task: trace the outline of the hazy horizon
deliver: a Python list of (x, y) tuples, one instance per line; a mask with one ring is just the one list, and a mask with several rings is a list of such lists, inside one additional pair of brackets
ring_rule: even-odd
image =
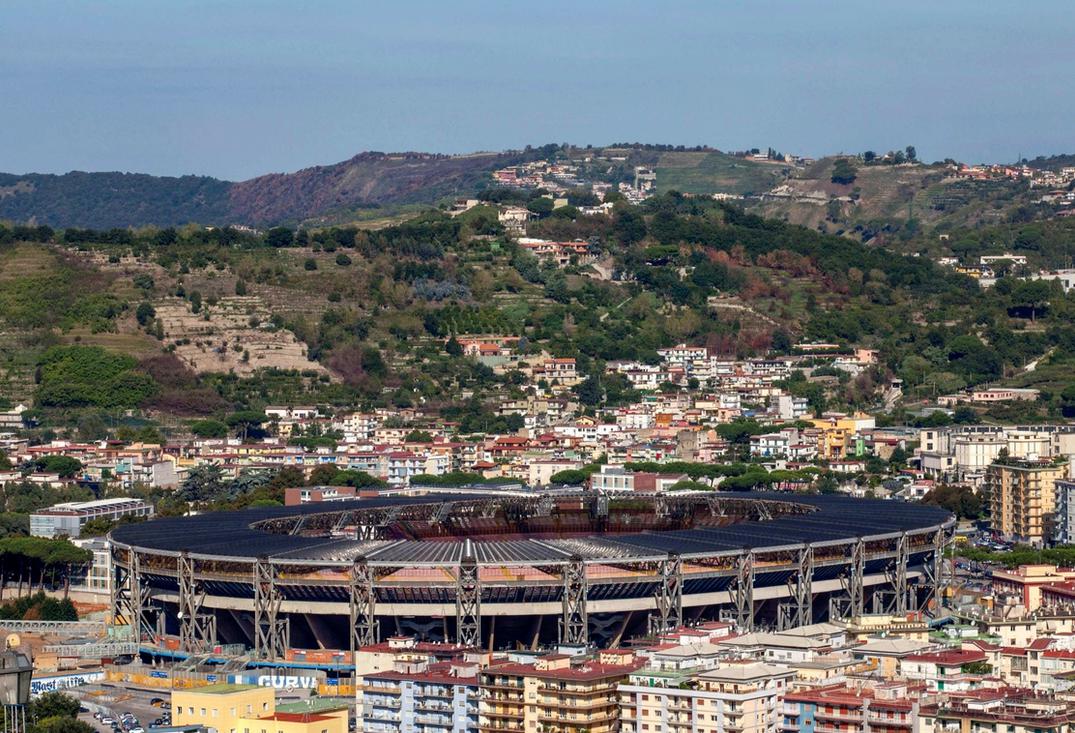
[(338, 162), (367, 150), (463, 153), (559, 142), (600, 145), (624, 141), (709, 146), (725, 150), (773, 147), (783, 152), (814, 156), (916, 146), (920, 158), (998, 162), (1075, 151), (1071, 127), (1075, 98), (1063, 70), (1075, 63), (1075, 13), (1058, 0), (1024, 6), (955, 0), (939, 5), (918, 1), (861, 6), (848, 2), (667, 3), (551, 2), (538, 7), (492, 3), (414, 3), (372, 8), (331, 0), (296, 9), (291, 2), (176, 2), (168, 6), (119, 0), (89, 6), (73, 0), (12, 3), (0, 28), (0, 88), (10, 106), (0, 164), (2, 172), (128, 171), (161, 175), (199, 174), (232, 180)]

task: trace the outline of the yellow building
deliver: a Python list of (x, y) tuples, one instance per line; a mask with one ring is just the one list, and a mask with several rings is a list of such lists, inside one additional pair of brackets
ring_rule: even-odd
[(1056, 463), (1051, 460), (1024, 460), (1006, 459), (990, 465), (986, 477), (986, 488), (990, 498), (990, 516), (992, 528), (1007, 537), (1039, 546), (1052, 538), (1052, 522), (1056, 507), (1055, 500), (1055, 480), (1068, 478), (1069, 468), (1067, 463)]
[(240, 719), (269, 715), (275, 712), (275, 696), (273, 688), (234, 684), (218, 684), (185, 690), (175, 689), (172, 694), (172, 726), (202, 725), (222, 733), (242, 733), (239, 723)]
[(238, 721), (238, 733), (347, 733), (348, 729), (347, 713), (344, 709), (342, 716), (337, 713), (297, 712), (276, 712), (262, 717), (242, 718)]
[(539, 658), (532, 664), (520, 663), (494, 664), (480, 673), (479, 729), (482, 733), (494, 731), (509, 731), (513, 733), (537, 733), (553, 729), (559, 733), (607, 733), (618, 730), (620, 709), (616, 691), (618, 684), (627, 680), (629, 674), (640, 666), (630, 651), (606, 650), (595, 659), (584, 660), (564, 655), (550, 655)]
[(824, 460), (839, 460), (855, 453), (853, 439), (860, 431), (874, 427), (875, 419), (862, 413), (851, 415), (839, 413), (827, 413), (821, 418), (810, 421), (816, 429), (820, 432), (817, 437), (818, 458)]

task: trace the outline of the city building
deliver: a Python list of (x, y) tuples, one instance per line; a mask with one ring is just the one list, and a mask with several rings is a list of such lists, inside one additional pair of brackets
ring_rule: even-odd
[(78, 538), (82, 528), (89, 520), (102, 519), (114, 521), (126, 516), (147, 518), (153, 515), (153, 506), (135, 498), (113, 498), (82, 502), (71, 502), (59, 504), (30, 514), (30, 532), (32, 536), (53, 538), (62, 536)]
[[(171, 700), (172, 724), (176, 726), (203, 725), (220, 733), (247, 733), (239, 723), (243, 720), (255, 719), (273, 714), (275, 710), (275, 692), (273, 688), (250, 685), (220, 683), (212, 685), (187, 689), (178, 688), (172, 689)], [(262, 733), (259, 729), (250, 733)]]
[(882, 683), (871, 686), (857, 686), (839, 685), (789, 692), (784, 698), (780, 709), (783, 720), (780, 728), (784, 731), (811, 731), (815, 733), (916, 733), (921, 730), (918, 726), (918, 703), (911, 697), (909, 685), (900, 683)]
[(1053, 541), (1057, 544), (1075, 544), (1075, 481), (1064, 479), (1056, 479), (1054, 483), (1055, 509), (1055, 525)]
[(990, 504), (991, 528), (1007, 537), (1039, 546), (1052, 539), (1054, 515), (1056, 504), (1055, 480), (1068, 478), (1069, 467), (1067, 462), (1058, 462), (1048, 459), (1007, 459), (992, 464), (987, 471), (986, 481)]
[(467, 733), (478, 729), (478, 664), (474, 662), (434, 662), (419, 661), (399, 664), (396, 669), (365, 675), (362, 690), (362, 730), (369, 733)]
[(975, 733), (1070, 733), (1075, 715), (1068, 701), (1036, 695), (1033, 691), (983, 690), (975, 694), (949, 697), (942, 701), (930, 702), (922, 706), (919, 712), (922, 730), (932, 732), (950, 731)]
[(605, 650), (592, 657), (581, 658), (565, 654), (553, 654), (537, 658), (532, 662), (508, 662), (492, 665), (480, 672), (481, 692), (479, 711), (479, 730), (483, 733), (506, 731), (514, 733), (536, 733), (553, 730), (563, 733), (607, 733), (618, 730), (620, 719), (620, 707), (617, 697), (617, 687), (642, 665), (629, 650)]
[(619, 686), (619, 697), (622, 733), (662, 733), (681, 730), (696, 733), (724, 733), (729, 730), (745, 733), (776, 733), (780, 726), (780, 701), (795, 673), (785, 666), (756, 662), (722, 664), (718, 668), (702, 671), (668, 671), (646, 667), (630, 675), (629, 680)]

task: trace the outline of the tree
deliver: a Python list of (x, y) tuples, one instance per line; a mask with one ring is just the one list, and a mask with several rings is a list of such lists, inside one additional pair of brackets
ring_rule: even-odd
[(49, 717), (40, 720), (30, 727), (30, 733), (96, 733), (95, 729), (87, 723), (76, 718), (70, 717)]
[(603, 397), (603, 391), (601, 383), (598, 377), (594, 375), (591, 375), (574, 387), (576, 393), (581, 404), (592, 407), (600, 404)]
[(304, 269), (307, 271), (317, 271), (318, 267), (316, 260), (312, 258), (307, 258), (304, 263)]
[(550, 198), (542, 196), (531, 200), (527, 205), (527, 209), (532, 213), (540, 217), (548, 216), (554, 210), (554, 201)]
[(1075, 381), (1065, 387), (1060, 394), (1062, 414), (1067, 418), (1075, 417)]
[(335, 478), (340, 472), (335, 465), (329, 464), (322, 464), (314, 468), (310, 475), (309, 486), (317, 486), (332, 485)]
[(846, 185), (851, 184), (856, 178), (856, 172), (854, 167), (848, 158), (838, 158), (835, 162), (831, 176), (831, 182)]
[(245, 410), (233, 413), (226, 418), (226, 424), (230, 427), (236, 430), (236, 435), (245, 440), (249, 437), (259, 438), (264, 436), (264, 431), (259, 427), (269, 419), (264, 413), (252, 410)]
[(421, 430), (412, 430), (405, 436), (405, 442), (426, 443), (432, 443), (434, 439), (432, 434), (430, 432)]
[(243, 296), (247, 295), (247, 285), (245, 280), (240, 279), (236, 281), (235, 288), (235, 296)]
[(187, 477), (176, 494), (178, 498), (191, 503), (209, 501), (218, 497), (224, 492), (225, 484), (221, 467), (214, 464), (199, 464), (189, 470)]
[(190, 427), (191, 432), (197, 437), (205, 439), (218, 439), (227, 437), (228, 431), (228, 426), (218, 420), (208, 419), (193, 422)]
[(47, 473), (57, 473), (62, 478), (73, 478), (82, 470), (83, 464), (78, 460), (70, 456), (56, 455), (45, 455), (35, 460), (35, 467), (40, 471)]
[(153, 306), (148, 302), (143, 302), (136, 308), (136, 319), (139, 325), (145, 328), (156, 316), (156, 312)]
[(915, 146), (911, 145), (907, 145), (905, 149), (905, 154), (907, 161), (913, 162), (917, 160), (917, 154)]
[(1036, 314), (1045, 308), (1048, 302), (1050, 291), (1048, 282), (1043, 280), (1028, 280), (1022, 282), (1013, 289), (1011, 296), (1013, 306), (1020, 311), (1029, 310), (1032, 322), (1035, 321)]
[[(291, 466), (287, 466), (282, 468), (273, 475), (265, 486), (270, 489), (282, 489), (292, 487), (301, 486), (305, 484), (305, 477), (301, 469)], [(344, 472), (336, 473), (337, 477)]]
[(574, 469), (566, 469), (550, 475), (550, 482), (553, 484), (559, 484), (575, 486), (580, 486), (586, 483), (590, 479), (590, 474), (582, 470)]
[(445, 352), (449, 355), (455, 357), (463, 356), (463, 347), (453, 334), (446, 343), (445, 348)]
[(839, 483), (835, 476), (830, 472), (825, 472), (819, 476), (815, 482), (815, 488), (822, 494), (831, 494), (836, 493), (839, 487)]
[(46, 692), (32, 699), (27, 710), (28, 716), (34, 723), (49, 718), (76, 718), (79, 712), (80, 703), (76, 697), (60, 692)]
[(294, 233), (291, 229), (284, 227), (275, 227), (268, 230), (265, 236), (265, 243), (269, 246), (279, 248), (292, 246), (294, 239)]
[(340, 266), (348, 266), (352, 264), (352, 259), (347, 255), (341, 252), (336, 255), (335, 260), (336, 264)]

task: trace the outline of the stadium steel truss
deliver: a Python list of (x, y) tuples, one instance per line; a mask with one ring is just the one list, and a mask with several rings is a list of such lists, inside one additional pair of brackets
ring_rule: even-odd
[(628, 635), (658, 632), (698, 620), (732, 619), (743, 628), (784, 628), (870, 612), (904, 613), (934, 607), (944, 583), (943, 555), (955, 523), (946, 511), (922, 505), (834, 496), (745, 493), (615, 494), (575, 493), (522, 495), (433, 493), (209, 514), (121, 526), (112, 531), (115, 614), (141, 642), (161, 633), (176, 634), (182, 649), (197, 654), (217, 644), (246, 644), (256, 659), (279, 659), (289, 647), (351, 649), (399, 632), (481, 647), (533, 646), (547, 642), (598, 645), (617, 643)]

